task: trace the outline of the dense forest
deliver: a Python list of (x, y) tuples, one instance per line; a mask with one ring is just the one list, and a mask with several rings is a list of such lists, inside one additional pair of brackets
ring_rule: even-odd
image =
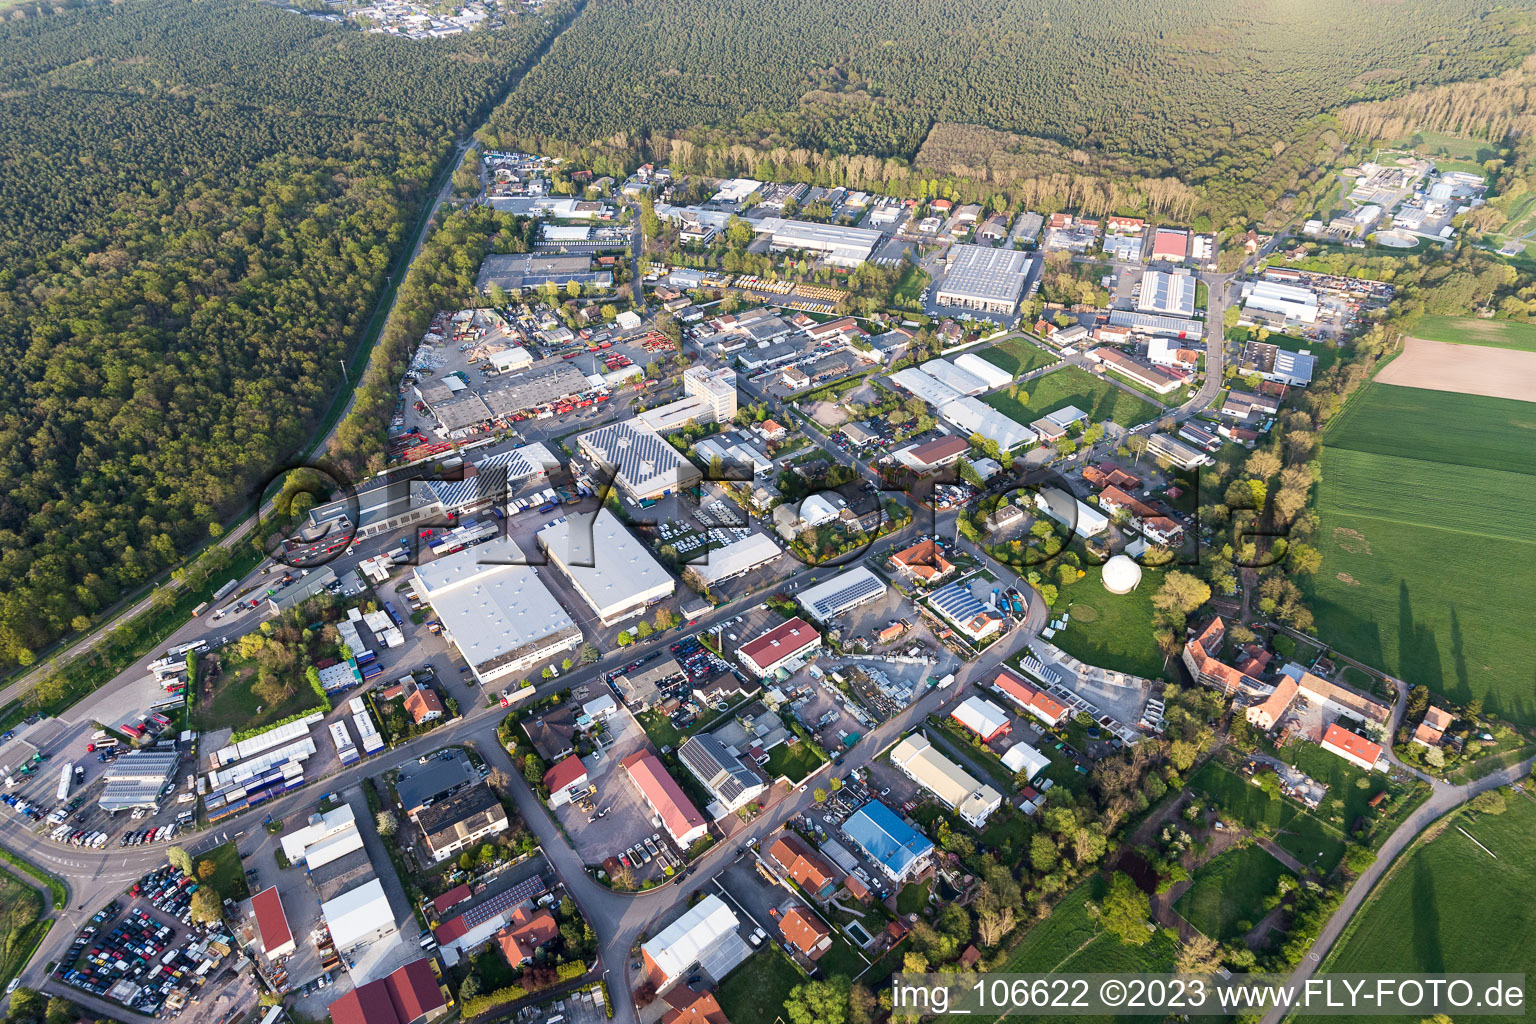
[[(1259, 178), (1315, 116), (1351, 101), (1389, 97), (1416, 86), (1497, 74), (1530, 48), (1524, 11), (1473, 0), (1405, 0), (1384, 8), (1367, 0), (1225, 3), (1209, 0), (924, 0), (898, 5), (872, 0), (593, 0), (494, 118), (487, 138), (505, 145), (581, 147), (619, 161), (636, 154), (751, 174), (767, 155), (807, 176), (869, 186), (904, 175), (937, 125), (950, 136), (918, 162), (933, 173), (985, 176), (993, 153), (1014, 151), (1047, 164), (1013, 173), (1092, 172), (1229, 188), (1223, 175)], [(1209, 204), (1219, 214), (1249, 199), (1212, 193)], [(978, 125), (999, 135), (955, 137)]]
[(435, 173), (454, 141), (483, 117), (573, 13), (562, 5), (496, 31), (425, 43), (356, 32), (245, 0), (131, 0), (0, 24), (0, 352), (0, 650), (0, 660), (18, 662), (173, 562), (191, 544), (218, 532), (218, 520), (243, 506), (274, 465), (300, 449), (341, 382), (340, 361), (358, 340)]

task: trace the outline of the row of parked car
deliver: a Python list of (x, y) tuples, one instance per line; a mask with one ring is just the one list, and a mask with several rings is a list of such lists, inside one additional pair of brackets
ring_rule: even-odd
[(663, 867), (671, 867), (675, 870), (681, 867), (684, 862), (670, 850), (658, 832), (627, 849), (620, 856), (620, 862), (626, 867), (637, 868), (658, 859)]
[(41, 808), (13, 794), (4, 794), (0, 799), (18, 814), (31, 820), (36, 821), (41, 820), (46, 812)]
[(98, 849), (104, 847), (109, 837), (107, 833), (88, 829), (77, 829), (68, 824), (61, 824), (49, 835), (54, 841), (62, 844), (94, 848)]
[(180, 830), (177, 822), (167, 825), (126, 833), (120, 839), (120, 846), (134, 846), (169, 840)]

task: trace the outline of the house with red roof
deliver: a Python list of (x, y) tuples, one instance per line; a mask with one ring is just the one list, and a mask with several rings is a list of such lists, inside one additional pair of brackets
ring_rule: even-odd
[(415, 724), (421, 724), (442, 719), (445, 712), (444, 705), (436, 692), (430, 685), (411, 680), (404, 684), (404, 708)]
[(428, 959), (420, 959), (398, 969), (384, 978), (362, 985), (331, 1003), (328, 1010), (333, 1024), (415, 1024), (436, 1019), (447, 1011), (449, 1003)]
[(819, 853), (813, 850), (797, 835), (791, 832), (785, 832), (768, 847), (768, 856), (781, 871), (809, 894), (823, 898), (830, 897), (838, 887), (837, 872)]
[(1215, 688), (1229, 698), (1240, 691), (1258, 694), (1264, 693), (1265, 687), (1261, 682), (1222, 662), (1218, 657), (1225, 634), (1225, 622), (1218, 616), (1208, 623), (1198, 635), (1187, 643), (1181, 657), (1187, 669), (1197, 682)]
[(557, 763), (545, 773), (543, 781), (550, 794), (549, 805), (554, 808), (573, 802), (589, 791), (590, 786), (587, 769), (578, 755), (573, 753)]
[(1067, 705), (1009, 672), (1001, 670), (993, 682), (993, 688), (1025, 711), (1052, 728), (1059, 726), (1066, 718), (1070, 710)]
[(662, 997), (670, 1008), (661, 1018), (661, 1024), (731, 1024), (712, 993), (698, 992), (685, 986), (677, 986)]
[(790, 900), (781, 910), (770, 912), (777, 916), (780, 929), (787, 943), (794, 949), (810, 960), (819, 959), (831, 946), (831, 933), (827, 925), (806, 908)]
[(533, 912), (521, 906), (514, 910), (508, 924), (496, 934), (495, 939), (509, 965), (516, 967), (531, 961), (539, 948), (552, 941), (559, 933), (558, 922), (546, 908)]
[(434, 898), (432, 902), (435, 914), (440, 918), (450, 909), (459, 904), (468, 900), (472, 897), (472, 892), (468, 884), (460, 884), (447, 892)]
[(1416, 728), (1412, 737), (1412, 741), (1428, 747), (1438, 746), (1442, 742), (1444, 733), (1455, 721), (1455, 715), (1431, 705), (1427, 711), (1423, 720)]
[(1334, 723), (1329, 725), (1321, 743), (1322, 747), (1369, 772), (1373, 770), (1381, 757), (1382, 750), (1381, 746)]

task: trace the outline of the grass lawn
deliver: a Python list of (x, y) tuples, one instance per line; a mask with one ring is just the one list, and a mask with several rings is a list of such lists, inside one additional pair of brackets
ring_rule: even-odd
[(1030, 340), (1022, 338), (1013, 338), (977, 352), (981, 357), (1016, 377), (1059, 361), (1060, 356), (1050, 353)]
[(794, 744), (781, 744), (768, 752), (768, 759), (765, 768), (769, 778), (777, 778), (783, 776), (797, 783), (826, 761), (814, 745), (803, 740)]
[[(1514, 794), (1504, 815), (1477, 815), (1466, 811), (1456, 814), (1436, 837), (1409, 850), (1359, 910), (1324, 965), (1323, 972), (1536, 972), (1536, 917), (1530, 913), (1530, 894), (1536, 887), (1536, 847), (1529, 839), (1536, 831), (1536, 802), (1526, 795)], [(1479, 1018), (1485, 1022), (1525, 1020), (1523, 1007), (1520, 1014)], [(1423, 1013), (1401, 1018), (1375, 1018), (1379, 1020), (1420, 1020)]]
[(209, 882), (222, 897), (239, 900), (247, 898), (250, 894), (241, 860), (233, 841), (221, 845), (195, 859), (194, 869), (200, 861), (212, 859), (219, 869)]
[(1139, 587), (1125, 595), (1110, 594), (1102, 585), (1101, 568), (1084, 563), (1085, 576), (1063, 590), (1053, 615), (1070, 610), (1071, 617), (1065, 629), (1057, 632), (1050, 642), (1087, 663), (1148, 678), (1160, 678), (1164, 671), (1164, 659), (1152, 634), (1152, 597), (1160, 584), (1161, 574), (1154, 570), (1144, 570), (1144, 577)]
[(1022, 403), (1003, 392), (985, 396), (982, 401), (1024, 425), (1071, 404), (1088, 412), (1090, 419), (1095, 422), (1110, 419), (1123, 426), (1133, 426), (1154, 418), (1159, 414), (1159, 409), (1152, 404), (1122, 390), (1077, 366), (1066, 366), (1028, 383), (1028, 403)]
[(1369, 801), (1379, 793), (1395, 791), (1383, 773), (1369, 773), (1310, 742), (1293, 742), (1283, 749), (1278, 756), (1329, 787), (1329, 791), (1315, 815), (1340, 829), (1347, 829), (1356, 818), (1370, 815)]
[(910, 302), (918, 302), (922, 292), (931, 281), (931, 277), (926, 271), (908, 261), (904, 267), (902, 275), (893, 289), (892, 298), (893, 305), (902, 306)]
[(1507, 320), (1487, 319), (1438, 315), (1424, 315), (1412, 332), (1413, 336), (1433, 341), (1528, 351), (1536, 351), (1536, 325)]
[[(1171, 971), (1177, 954), (1177, 944), (1159, 930), (1142, 946), (1130, 946), (1100, 928), (1084, 903), (1102, 899), (1109, 885), (1105, 877), (1095, 875), (1063, 895), (1050, 915), (1028, 930), (998, 969), (998, 973), (1160, 973)], [(1032, 1015), (1009, 1015), (1006, 1020), (1053, 1021), (1123, 1021), (1140, 1019), (1161, 1020), (1161, 1016), (1144, 1018), (1107, 1015), (1101, 1017)]]
[(1262, 902), (1274, 893), (1280, 877), (1288, 872), (1282, 864), (1262, 848), (1256, 845), (1227, 851), (1197, 870), (1191, 885), (1175, 904), (1174, 909), (1202, 933), (1223, 943), (1247, 933), (1267, 913)]
[(985, 846), (998, 852), (999, 859), (1006, 863), (1013, 864), (1026, 852), (1028, 841), (1033, 831), (1028, 816), (1005, 805), (992, 815), (981, 835), (982, 842)]
[(1227, 818), (1248, 827), (1273, 834), (1276, 844), (1290, 853), (1299, 861), (1323, 874), (1330, 873), (1342, 857), (1345, 847), (1344, 836), (1308, 813), (1302, 807), (1255, 786), (1245, 777), (1229, 770), (1215, 761), (1210, 761), (1188, 780), (1188, 788), (1208, 796)]
[(721, 981), (715, 994), (723, 1012), (733, 1024), (773, 1024), (780, 1014), (790, 991), (807, 980), (775, 945), (753, 955)]
[(1318, 543), (1325, 561), (1322, 570), (1302, 582), (1310, 592), (1320, 637), (1349, 655), (1461, 703), (1482, 696), (1489, 711), (1519, 724), (1536, 724), (1536, 696), (1527, 667), (1536, 661), (1536, 604), (1528, 599), (1536, 579), (1536, 546), (1530, 509), (1536, 508), (1536, 466), (1528, 455), (1536, 446), (1536, 408), (1528, 403), (1374, 384), (1356, 398), (1325, 434)]
[(846, 938), (834, 932), (832, 944), (817, 962), (824, 975), (829, 977), (841, 975), (851, 979), (861, 973), (868, 965)]
[(931, 882), (909, 883), (897, 892), (897, 911), (902, 915), (920, 913), (922, 909), (928, 905), (931, 887)]
[(229, 728), (239, 731), (259, 728), (317, 706), (317, 698), (312, 686), (298, 673), (295, 677), (292, 695), (278, 704), (267, 705), (252, 691), (258, 677), (254, 666), (236, 666), (226, 662), (226, 668), (216, 682), (212, 698), (195, 704), (194, 715), (196, 728), (200, 731)]
[(41, 894), (30, 885), (6, 871), (0, 871), (0, 900), (7, 909), (0, 917), (0, 985), (6, 984), (24, 968), (42, 937), (48, 929), (48, 922), (38, 920), (42, 917), (43, 902)]
[(674, 727), (669, 717), (661, 712), (653, 711), (642, 712), (637, 717), (645, 733), (658, 748), (671, 747), (676, 750), (688, 737), (705, 729), (718, 717), (719, 713), (706, 708), (694, 723), (689, 726), (686, 731), (681, 732)]

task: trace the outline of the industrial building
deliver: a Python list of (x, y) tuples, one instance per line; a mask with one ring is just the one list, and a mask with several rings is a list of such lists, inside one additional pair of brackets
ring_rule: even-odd
[(635, 418), (610, 424), (580, 435), (576, 440), (581, 451), (611, 475), (613, 480), (630, 500), (636, 502), (655, 500), (692, 487), (702, 479), (702, 473), (653, 429)]
[(936, 408), (964, 397), (961, 393), (939, 381), (930, 374), (917, 367), (906, 367), (890, 375), (889, 380), (893, 383)]
[(951, 360), (955, 367), (984, 382), (987, 390), (992, 390), (1006, 386), (1014, 380), (1013, 374), (973, 352), (965, 352)]
[(539, 255), (526, 254), (492, 254), (485, 257), (478, 273), (476, 285), (478, 290), (488, 294), (493, 285), (510, 293), (551, 284), (562, 289), (573, 281), (585, 288), (608, 289), (612, 284), (612, 273), (606, 270), (593, 270), (591, 257), (583, 255)]
[(1008, 450), (1037, 442), (1038, 438), (1034, 431), (999, 412), (976, 398), (966, 396), (950, 402), (938, 408), (939, 415), (953, 423), (967, 436), (976, 433), (997, 443), (1001, 449)]
[(1167, 272), (1149, 269), (1142, 277), (1140, 293), (1137, 300), (1137, 309), (1142, 312), (1185, 317), (1192, 317), (1196, 304), (1196, 278), (1187, 271)]
[(642, 797), (661, 821), (663, 828), (681, 850), (685, 851), (706, 833), (707, 826), (702, 815), (668, 773), (660, 760), (648, 750), (640, 750), (623, 759), (620, 764), (638, 789)]
[(950, 717), (976, 735), (985, 743), (1011, 732), (1011, 724), (1004, 710), (999, 706), (977, 695), (973, 694), (954, 708)]
[(678, 758), (715, 800), (710, 810), (717, 818), (737, 811), (767, 790), (767, 783), (749, 761), (709, 733), (689, 737), (678, 750)]
[(1031, 258), (1024, 252), (1008, 248), (998, 248), (961, 244), (950, 247), (949, 268), (935, 296), (936, 303), (998, 314), (1011, 314), (1016, 311), (1029, 274)]
[(1160, 227), (1155, 230), (1149, 255), (1149, 261), (1160, 261), (1181, 262), (1188, 258), (1190, 249), (1190, 232), (1186, 229), (1166, 227)]
[(374, 878), (364, 884), (347, 890), (321, 904), (321, 912), (337, 950), (347, 952), (383, 939), (397, 931), (394, 917), (380, 879)]
[(757, 677), (762, 678), (772, 675), (778, 670), (799, 662), (821, 648), (822, 640), (821, 634), (802, 618), (795, 618), (783, 623), (741, 646), (738, 653), (745, 667)]
[(673, 594), (677, 582), (610, 510), (603, 508), (594, 513), (581, 513), (550, 524), (537, 534), (537, 544), (569, 579), (606, 627), (644, 612), (648, 606)]
[(928, 374), (960, 395), (978, 395), (988, 390), (987, 381), (960, 368), (954, 363), (940, 359), (934, 359), (926, 362), (920, 367), (923, 372)]
[(414, 574), (414, 587), (421, 600), (431, 605), (444, 630), (444, 636), (457, 646), (477, 681), (483, 685), (550, 660), (581, 645), (581, 631), (543, 583), (511, 537), (501, 537), (417, 567)]
[(139, 751), (126, 754), (111, 762), (103, 775), (105, 786), (98, 802), (102, 809), (111, 812), (141, 808), (156, 808), (162, 794), (171, 788), (181, 759), (177, 752)]
[(1050, 728), (1057, 728), (1067, 719), (1070, 709), (1067, 705), (1009, 672), (1001, 670), (992, 683), (993, 688), (1000, 694), (1015, 704), (1022, 710), (1036, 718)]
[(1108, 517), (1060, 488), (1048, 487), (1034, 493), (1034, 503), (1036, 508), (1050, 518), (1072, 530), (1076, 536), (1085, 539), (1104, 532), (1109, 526)]
[(901, 740), (891, 751), (890, 763), (936, 797), (968, 823), (977, 828), (983, 828), (989, 816), (1002, 805), (1002, 796), (994, 787), (981, 783), (937, 750), (923, 733), (915, 733)]
[(1184, 383), (1185, 378), (1137, 359), (1115, 348), (1103, 347), (1094, 349), (1086, 354), (1089, 360), (1159, 395), (1164, 395), (1176, 389)]
[(770, 217), (757, 221), (754, 226), (757, 233), (770, 235), (770, 248), (775, 251), (802, 251), (814, 253), (827, 263), (836, 266), (855, 267), (868, 260), (883, 237), (881, 231)]
[(860, 605), (883, 597), (888, 589), (888, 583), (865, 566), (857, 566), (834, 576), (803, 591), (798, 596), (799, 604), (811, 618), (824, 625), (838, 616)]
[(1204, 337), (1204, 325), (1201, 321), (1171, 316), (1124, 310), (1111, 310), (1109, 314), (1109, 326), (1129, 328), (1137, 333), (1198, 341)]
[(1242, 291), (1243, 310), (1246, 315), (1251, 309), (1282, 316), (1287, 323), (1315, 324), (1319, 316), (1319, 298), (1311, 288), (1283, 283), (1266, 278), (1243, 284)]
[(970, 443), (966, 438), (948, 435), (920, 445), (913, 445), (893, 453), (895, 459), (918, 474), (928, 474), (955, 463), (970, 450)]
[(877, 801), (870, 801), (857, 809), (843, 824), (843, 833), (858, 847), (897, 885), (919, 876), (932, 863), (934, 844), (885, 805)]
[(363, 841), (351, 806), (344, 804), (322, 814), (312, 815), (304, 827), (283, 835), (280, 840), (282, 851), (290, 864), (303, 866), (311, 872), (363, 848)]
[(738, 933), (739, 918), (719, 896), (710, 893), (640, 947), (645, 977), (660, 991), (685, 977), (696, 964), (713, 979), (720, 979), (751, 955), (751, 949)]
[(1320, 744), (1323, 749), (1330, 751), (1368, 772), (1373, 771), (1381, 758), (1382, 750), (1381, 746), (1334, 723), (1329, 725)]
[(273, 886), (255, 894), (251, 899), (251, 905), (264, 955), (270, 960), (277, 960), (294, 952), (297, 948), (277, 888)]
[(1000, 631), (1004, 625), (1001, 616), (989, 611), (971, 592), (968, 586), (960, 583), (951, 583), (933, 592), (929, 599), (930, 606), (943, 618), (948, 621), (972, 642), (981, 641)]
[(772, 538), (765, 534), (753, 532), (749, 536), (708, 552), (704, 561), (687, 566), (709, 587), (744, 575), (770, 563), (782, 555), (782, 550)]
[(1213, 463), (1209, 455), (1166, 434), (1156, 433), (1149, 436), (1146, 453), (1156, 459), (1167, 461), (1180, 469), (1187, 470)]
[(1316, 359), (1309, 351), (1290, 351), (1269, 343), (1250, 341), (1245, 344), (1241, 362), (1241, 369), (1243, 373), (1257, 372), (1263, 379), (1289, 386), (1305, 387), (1310, 384), (1315, 373)]

